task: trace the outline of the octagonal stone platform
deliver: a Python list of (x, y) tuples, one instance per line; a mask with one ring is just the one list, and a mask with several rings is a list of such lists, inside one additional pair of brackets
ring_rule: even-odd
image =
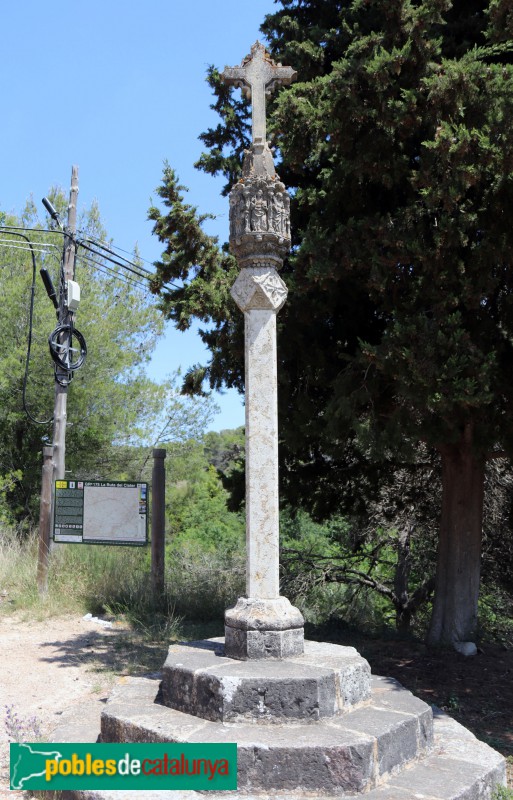
[[(238, 747), (238, 789), (231, 793), (162, 790), (123, 791), (123, 800), (193, 800), (208, 796), (209, 800), (221, 800), (228, 796), (245, 800), (305, 800), (313, 798), (333, 800), (361, 795), (370, 800), (493, 800), (496, 785), (506, 785), (504, 758), (447, 715), (417, 699), (392, 678), (371, 677), (371, 697), (337, 715), (314, 721), (302, 722), (292, 719), (273, 724), (255, 718), (234, 722), (206, 720), (162, 705), (161, 679), (153, 678), (121, 678), (102, 714), (100, 741), (145, 742), (236, 742)], [(118, 791), (75, 790), (64, 793), (63, 800), (118, 800)], [(88, 741), (79, 728), (71, 738), (69, 723), (54, 734), (54, 741)]]
[(316, 792), (344, 796), (368, 791), (379, 785), (384, 779), (428, 752), (434, 738), (431, 708), (394, 682), (383, 679), (374, 682), (372, 693), (367, 701), (343, 713), (310, 723), (296, 721), (278, 725), (260, 724), (256, 721), (229, 723), (204, 719), (162, 705), (162, 699), (156, 697), (156, 682), (148, 679), (125, 679), (115, 690), (102, 715), (102, 741), (199, 743), (204, 742), (236, 742), (238, 757), (238, 791)]
[(370, 667), (354, 648), (315, 642), (305, 642), (304, 653), (284, 660), (262, 661), (241, 661), (225, 657), (223, 638), (171, 646), (163, 669), (162, 698), (165, 705), (176, 710), (212, 721), (236, 722), (240, 721), (279, 722), (298, 721), (311, 722), (334, 716), (370, 698)]

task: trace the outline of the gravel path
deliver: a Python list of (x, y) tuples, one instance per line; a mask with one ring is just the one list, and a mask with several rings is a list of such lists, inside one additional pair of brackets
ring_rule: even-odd
[[(23, 622), (16, 616), (0, 617), (0, 800), (28, 800), (21, 792), (9, 791), (9, 737), (6, 727), (9, 723), (9, 708), (22, 724), (22, 740), (33, 738), (34, 726), (30, 721), (34, 716), (40, 724), (42, 735), (50, 742), (52, 732), (61, 719), (62, 713), (77, 704), (83, 704), (97, 710), (98, 718), (115, 678), (114, 648), (112, 639), (121, 631), (116, 628), (104, 628), (96, 622), (76, 616), (53, 618), (39, 622)], [(109, 653), (113, 654), (113, 672), (108, 671)], [(96, 657), (100, 660), (102, 669), (95, 672)]]

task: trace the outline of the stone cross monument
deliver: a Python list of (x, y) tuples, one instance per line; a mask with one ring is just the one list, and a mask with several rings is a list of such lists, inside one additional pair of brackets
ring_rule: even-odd
[[(231, 293), (245, 317), (246, 368), (247, 594), (225, 613), (225, 638), (171, 644), (160, 680), (132, 676), (119, 683), (102, 714), (101, 742), (215, 743), (237, 743), (237, 788), (232, 798), (278, 798), (288, 799), (356, 797), (369, 800), (410, 800), (415, 797), (489, 799), (494, 782), (505, 783), (505, 760), (444, 714), (433, 715), (432, 709), (393, 680), (371, 677), (369, 664), (352, 647), (304, 640), (302, 616), (279, 591), (277, 429), (276, 316), (288, 293), (277, 272), (290, 245), (289, 198), (274, 169), (272, 154), (265, 140), (265, 93), (295, 77), (292, 69), (274, 63), (258, 41), (239, 67), (224, 69), (224, 79), (249, 91), (253, 106), (253, 143), (245, 156), (242, 179), (231, 189), (230, 202), (231, 247), (241, 268)], [(69, 721), (55, 741), (71, 741)], [(109, 800), (112, 793), (94, 790), (96, 800)], [(227, 792), (209, 791), (210, 800), (223, 800)], [(177, 793), (163, 789), (155, 793), (163, 800)], [(81, 800), (91, 800), (90, 792), (77, 792)]]
[(225, 651), (227, 656), (240, 659), (282, 658), (303, 653), (303, 617), (279, 591), (279, 520), (276, 329), (276, 315), (287, 298), (287, 289), (278, 272), (290, 247), (290, 199), (275, 171), (272, 153), (266, 141), (265, 96), (280, 84), (289, 84), (297, 75), (293, 69), (273, 62), (263, 46), (258, 40), (240, 66), (225, 69), (221, 76), (227, 84), (241, 87), (252, 102), (252, 146), (245, 154), (242, 177), (230, 193), (230, 247), (242, 269), (230, 293), (245, 317), (246, 453), (246, 485), (247, 595), (225, 613)]

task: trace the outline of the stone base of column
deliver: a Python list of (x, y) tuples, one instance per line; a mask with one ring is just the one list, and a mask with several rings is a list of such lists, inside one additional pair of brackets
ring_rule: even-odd
[(299, 610), (293, 606), (287, 598), (259, 599), (241, 597), (233, 608), (227, 609), (225, 613), (225, 653), (227, 657), (240, 660), (281, 659), (301, 655), (304, 650), (304, 619)]

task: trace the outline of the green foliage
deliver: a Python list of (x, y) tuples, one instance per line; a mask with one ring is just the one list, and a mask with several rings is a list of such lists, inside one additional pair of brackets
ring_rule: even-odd
[(407, 632), (412, 622), (429, 597), (432, 586), (425, 550), (425, 543), (421, 537), (391, 529), (372, 528), (372, 521), (364, 528), (358, 520), (334, 516), (322, 524), (314, 522), (303, 510), (294, 514), (289, 509), (281, 514), (281, 539), (282, 589), (301, 608), (307, 621), (321, 624), (338, 619), (366, 630), (378, 630), (394, 624), (403, 632)]
[(513, 800), (513, 789), (509, 789), (505, 787), (501, 786), (497, 786), (494, 791), (493, 800)]
[(482, 587), (479, 605), (480, 634), (484, 640), (500, 641), (507, 648), (513, 647), (513, 597), (498, 586), (489, 585), (484, 581)]
[[(159, 384), (148, 379), (144, 371), (157, 339), (163, 333), (163, 319), (149, 290), (128, 281), (122, 271), (97, 259), (97, 264), (92, 263), (85, 248), (78, 247), (76, 278), (82, 289), (82, 299), (76, 322), (88, 344), (88, 356), (84, 366), (77, 372), (68, 392), (68, 423), (66, 439), (66, 466), (69, 471), (84, 478), (137, 478), (149, 454), (137, 449), (198, 438), (215, 413), (216, 407), (211, 398), (186, 398), (181, 395), (176, 374)], [(41, 475), (41, 448), (51, 440), (51, 424), (37, 425), (27, 419), (22, 407), (22, 391), (29, 322), (29, 305), (32, 281), (32, 260), (24, 239), (2, 230), (0, 234), (0, 288), (3, 298), (3, 312), (0, 324), (0, 476), (0, 513), (8, 520), (36, 521), (38, 514), (38, 498)], [(27, 386), (27, 404), (32, 415), (38, 419), (51, 419), (54, 402), (53, 366), (48, 351), (47, 337), (55, 327), (55, 313), (36, 271), (36, 277), (31, 356)], [(45, 227), (30, 202), (19, 219), (4, 215), (4, 224), (29, 226), (24, 233), (35, 242), (36, 269), (46, 265), (57, 287), (63, 239), (57, 234), (40, 234), (30, 231), (29, 227)], [(80, 236), (105, 241), (106, 237), (97, 207), (94, 203), (82, 216)], [(50, 199), (59, 212), (65, 213), (66, 199), (60, 190), (51, 190)], [(41, 256), (39, 242), (45, 242), (46, 254)]]
[(181, 549), (171, 548), (167, 554), (168, 560), (166, 575), (169, 596), (173, 604), (174, 612), (189, 621), (218, 623), (215, 635), (223, 635), (223, 627), (224, 611), (235, 603), (238, 597), (244, 594), (245, 584), (245, 557), (235, 552), (224, 554), (221, 549), (211, 552), (206, 552), (199, 548), (191, 549), (187, 546)]
[(194, 476), (180, 482), (170, 489), (169, 516), (172, 534), (172, 540), (169, 548), (171, 557), (177, 548), (186, 550), (192, 555), (196, 552), (204, 554), (219, 552), (229, 555), (239, 551), (243, 545), (244, 525), (240, 515), (227, 511), (228, 493), (224, 490), (214, 467), (210, 466)]
[[(236, 277), (236, 263), (234, 258), (218, 246), (216, 237), (207, 236), (201, 227), (208, 215), (198, 215), (196, 208), (184, 203), (183, 198), (184, 187), (179, 184), (173, 170), (167, 164), (164, 169), (163, 184), (156, 190), (168, 212), (163, 214), (155, 205), (149, 209), (149, 218), (155, 222), (153, 231), (166, 246), (161, 260), (156, 262), (157, 274), (152, 290), (159, 294), (161, 306), (167, 315), (181, 331), (187, 329), (195, 317), (209, 324), (207, 328), (200, 330), (200, 335), (207, 346), (213, 346), (221, 337), (227, 344), (235, 336), (241, 362), (243, 354), (242, 326), (234, 304), (230, 299), (229, 290)], [(202, 393), (203, 381), (207, 374), (205, 368), (197, 365), (188, 371), (183, 388), (190, 394)], [(212, 386), (221, 384), (225, 378), (227, 385), (241, 385), (242, 371), (236, 376), (228, 377), (223, 369), (224, 356), (218, 346), (220, 362), (215, 368), (217, 378), (213, 379), (213, 371), (208, 371)], [(180, 287), (168, 283), (177, 279), (183, 283)]]
[[(507, 266), (513, 251), (511, 228), (505, 210), (511, 200), (513, 143), (509, 124), (513, 101), (513, 68), (507, 63), (486, 63), (484, 44), (493, 40), (505, 8), (500, 4), (475, 3), (470, 9), (439, 2), (348, 3), (286, 0), (263, 24), (273, 57), (298, 69), (299, 81), (272, 101), (270, 127), (282, 159), (279, 173), (293, 192), (294, 252), (284, 273), (292, 293), (280, 318), (287, 335), (280, 340), (281, 414), (284, 444), (293, 461), (322, 436), (322, 454), (334, 456), (351, 427), (365, 443), (396, 448), (410, 438), (434, 444), (457, 441), (466, 422), (477, 420), (476, 447), (484, 450), (500, 440), (509, 446), (512, 432), (503, 425), (512, 389), (507, 368), (511, 355), (511, 277)], [(163, 294), (162, 301), (179, 325), (195, 316), (216, 322), (203, 336), (212, 353), (211, 364), (194, 374), (215, 384), (241, 385), (241, 327), (234, 323), (227, 289), (234, 273), (224, 254), (201, 231), (201, 219), (180, 198), (173, 173), (167, 169), (160, 195), (172, 210), (166, 217), (151, 209), (156, 232), (167, 245), (165, 261), (158, 267), (163, 279), (192, 278), (179, 295)], [(236, 105), (211, 69), (210, 76), (223, 122), (204, 136), (216, 167), (205, 153), (198, 165), (233, 180), (233, 158), (246, 143), (246, 109)]]

